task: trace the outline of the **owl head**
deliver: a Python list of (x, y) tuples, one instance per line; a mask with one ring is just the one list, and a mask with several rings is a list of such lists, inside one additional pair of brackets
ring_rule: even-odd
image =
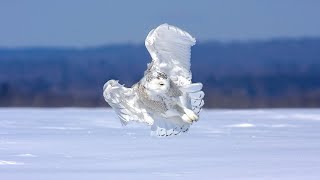
[(145, 88), (149, 90), (150, 91), (157, 93), (157, 94), (164, 93), (168, 92), (168, 91), (170, 87), (170, 82), (168, 77), (165, 73), (161, 72), (149, 72), (145, 77), (145, 85), (144, 83)]

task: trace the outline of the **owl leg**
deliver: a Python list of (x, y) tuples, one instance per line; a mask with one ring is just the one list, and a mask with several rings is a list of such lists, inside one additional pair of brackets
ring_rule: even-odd
[(180, 115), (183, 120), (184, 121), (191, 124), (193, 121), (197, 121), (199, 117), (191, 110), (184, 107), (178, 104), (176, 106), (177, 111), (180, 112)]
[(197, 121), (199, 119), (198, 115), (195, 114), (192, 110), (185, 108), (183, 109), (186, 115), (193, 121)]

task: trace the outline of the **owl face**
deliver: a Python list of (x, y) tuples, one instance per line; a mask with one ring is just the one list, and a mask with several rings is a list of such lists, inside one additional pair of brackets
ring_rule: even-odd
[(165, 93), (169, 90), (170, 86), (170, 82), (169, 79), (165, 73), (159, 72), (151, 72), (147, 74), (146, 78), (146, 82), (145, 87), (149, 90), (156, 93)]

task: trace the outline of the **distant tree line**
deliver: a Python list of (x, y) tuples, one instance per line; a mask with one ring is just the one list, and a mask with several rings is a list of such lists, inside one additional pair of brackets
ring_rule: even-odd
[[(280, 107), (320, 107), (320, 37), (310, 39), (281, 39), (265, 41), (233, 42), (224, 43), (220, 42), (201, 42), (192, 48), (192, 70), (194, 83), (199, 81), (204, 84), (205, 98), (205, 107), (228, 108)], [(129, 87), (141, 78), (148, 62), (150, 62), (150, 56), (143, 45), (129, 45), (112, 45), (79, 49), (73, 48), (22, 48), (0, 49), (0, 106), (36, 106), (45, 107), (68, 106), (82, 106), (89, 107), (106, 106), (102, 96), (102, 86), (108, 79), (118, 79)]]

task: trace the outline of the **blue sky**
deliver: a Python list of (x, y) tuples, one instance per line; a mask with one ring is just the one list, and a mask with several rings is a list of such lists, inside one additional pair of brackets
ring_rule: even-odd
[(215, 40), (225, 41), (234, 40), (267, 39), (281, 37), (320, 37), (320, 1), (314, 0), (240, 0), (222, 0), (218, 1), (212, 0), (193, 1), (181, 0), (161, 0), (156, 1), (148, 0), (125, 1), (121, 0), (114, 1), (102, 0), (1, 0), (0, 4), (0, 46), (5, 47), (30, 46), (92, 46), (104, 44), (125, 43), (142, 43), (150, 30), (160, 24), (166, 22), (180, 27), (186, 30), (196, 37), (198, 41)]

